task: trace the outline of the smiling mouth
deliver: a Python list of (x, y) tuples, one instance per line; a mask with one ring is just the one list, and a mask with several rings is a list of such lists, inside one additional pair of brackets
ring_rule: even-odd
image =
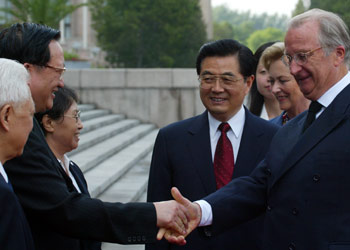
[(210, 99), (215, 102), (222, 102), (226, 100), (227, 99), (222, 98), (218, 98), (212, 97)]

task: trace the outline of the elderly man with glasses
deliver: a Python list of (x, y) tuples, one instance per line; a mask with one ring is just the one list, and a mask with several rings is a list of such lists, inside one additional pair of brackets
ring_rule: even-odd
[[(285, 39), (285, 55), (283, 59), (296, 79), (301, 91), (311, 102), (309, 110), (301, 114), (288, 123), (278, 131), (271, 143), (271, 147), (264, 160), (249, 177), (237, 179), (215, 193), (194, 204), (179, 196), (177, 189), (173, 190), (179, 201), (188, 207), (192, 214), (191, 228), (197, 226), (212, 225), (213, 232), (218, 233), (265, 213), (263, 248), (267, 250), (294, 249), (341, 250), (350, 249), (350, 201), (349, 197), (350, 187), (350, 85), (350, 75), (348, 68), (350, 57), (350, 36), (347, 26), (340, 17), (333, 13), (317, 9), (313, 9), (292, 18)], [(178, 243), (185, 243), (183, 238), (167, 232), (166, 237)]]
[[(149, 179), (148, 194), (148, 201), (157, 201), (171, 199), (170, 188), (175, 185), (191, 200), (199, 199), (221, 188), (233, 179), (250, 174), (258, 163), (263, 159), (273, 136), (279, 127), (251, 114), (243, 105), (244, 99), (251, 87), (254, 77), (255, 62), (252, 52), (245, 46), (234, 40), (226, 39), (204, 44), (200, 50), (197, 59), (197, 70), (200, 96), (206, 110), (203, 114), (170, 125), (160, 130), (154, 148)], [(213, 237), (210, 227), (203, 228), (194, 232), (188, 239), (188, 244), (180, 249), (199, 249), (203, 250), (216, 249), (224, 250), (232, 249), (232, 245), (241, 250), (255, 250), (260, 249), (263, 226), (263, 218), (261, 217), (242, 225), (218, 237)], [(146, 245), (146, 249), (176, 249), (180, 247), (163, 242)]]

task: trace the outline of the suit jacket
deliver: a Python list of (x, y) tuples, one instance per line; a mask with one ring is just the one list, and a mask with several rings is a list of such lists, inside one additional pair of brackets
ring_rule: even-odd
[(301, 132), (307, 113), (305, 112), (296, 117), (280, 129), (271, 143), (271, 147), (265, 159), (255, 170), (250, 177), (237, 179), (205, 199), (212, 205), (213, 213), (213, 231), (217, 233), (230, 227), (265, 212), (264, 235), (264, 249), (268, 250), (281, 249), (334, 250), (350, 250), (350, 201), (349, 197), (350, 189), (350, 118), (350, 85), (348, 85), (333, 101), (304, 133)]
[[(171, 187), (176, 186), (184, 196), (193, 201), (198, 200), (207, 195), (216, 191), (216, 185), (211, 151), (209, 129), (208, 114), (207, 111), (200, 115), (183, 121), (172, 124), (160, 130), (155, 143), (151, 165), (148, 189), (148, 201), (155, 201), (172, 199), (170, 192)], [(219, 236), (215, 237), (211, 236), (211, 231), (209, 227), (195, 231), (188, 236), (186, 245), (182, 247), (167, 244), (165, 241), (147, 245), (146, 249), (189, 249), (193, 250), (198, 249), (202, 250), (209, 249), (232, 249), (232, 244), (235, 244), (236, 249), (247, 249), (251, 250), (258, 249), (261, 244), (263, 227), (262, 218), (260, 218), (245, 224)], [(253, 115), (245, 108), (245, 122), (244, 126), (238, 154), (235, 163), (233, 178), (250, 174), (251, 172), (264, 157), (270, 142), (278, 127), (264, 120)]]
[(10, 185), (7, 183), (5, 181), (0, 173), (0, 245), (2, 250), (34, 250), (34, 245), (30, 229), (22, 209), (14, 192)]
[(283, 111), (280, 115), (269, 120), (270, 122), (279, 126), (283, 126), (283, 116), (285, 113), (285, 111)]
[(24, 149), (23, 155), (7, 162), (4, 166), (26, 214), (32, 231), (36, 249), (68, 249), (73, 250), (82, 248), (79, 240), (87, 240), (105, 241), (126, 244), (139, 244), (155, 241), (157, 231), (156, 222), (156, 212), (153, 204), (127, 203), (127, 204), (103, 202), (97, 199), (92, 199), (86, 194), (81, 194), (76, 191), (71, 179), (67, 176), (48, 146), (38, 122), (34, 118), (34, 125)]

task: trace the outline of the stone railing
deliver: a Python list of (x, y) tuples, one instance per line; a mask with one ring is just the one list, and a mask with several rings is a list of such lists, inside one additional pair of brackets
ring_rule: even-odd
[(204, 111), (204, 107), (201, 102), (199, 95), (198, 83), (195, 69), (86, 69), (76, 70), (72, 69), (67, 71), (64, 77), (66, 85), (77, 90), (82, 103), (92, 103), (97, 105), (97, 107), (111, 110), (115, 113), (120, 113), (124, 114), (129, 118), (135, 118), (145, 122), (150, 122), (162, 127), (171, 123), (177, 121), (199, 114)]

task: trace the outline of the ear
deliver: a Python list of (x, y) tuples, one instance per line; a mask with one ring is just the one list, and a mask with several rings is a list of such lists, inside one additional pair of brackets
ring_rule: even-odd
[(247, 95), (250, 90), (251, 87), (255, 77), (256, 76), (252, 75), (247, 77), (246, 78), (246, 82), (245, 82), (247, 86), (246, 90), (245, 91), (245, 95)]
[(13, 107), (9, 104), (5, 104), (0, 110), (0, 124), (1, 128), (3, 128), (7, 133), (10, 129), (10, 122), (12, 118), (13, 112)]
[(43, 126), (44, 130), (48, 133), (53, 133), (55, 129), (54, 130), (55, 125), (54, 127), (55, 124), (54, 120), (52, 120), (47, 114), (43, 116), (42, 121)]
[(335, 50), (335, 57), (334, 64), (336, 67), (344, 63), (345, 53), (345, 48), (342, 46), (338, 46)]

